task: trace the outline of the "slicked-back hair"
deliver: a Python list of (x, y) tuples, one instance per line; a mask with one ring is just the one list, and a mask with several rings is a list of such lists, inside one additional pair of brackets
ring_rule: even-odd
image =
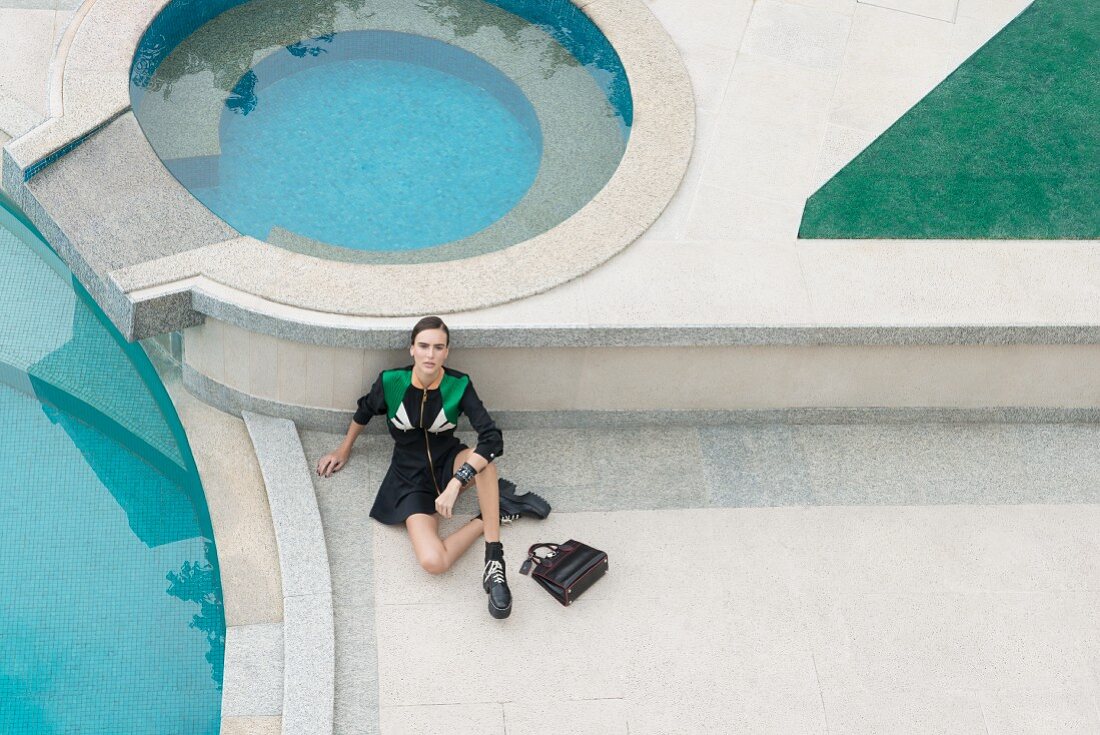
[(431, 329), (440, 329), (445, 333), (447, 341), (447, 346), (449, 346), (449, 329), (442, 319), (436, 316), (428, 316), (419, 320), (413, 328), (410, 337), (410, 345), (415, 344), (416, 337), (420, 332)]

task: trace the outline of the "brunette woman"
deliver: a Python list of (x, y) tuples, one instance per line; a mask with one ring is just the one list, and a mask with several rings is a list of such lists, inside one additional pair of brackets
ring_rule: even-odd
[[(409, 351), (414, 363), (408, 367), (382, 371), (367, 395), (362, 397), (341, 447), (318, 460), (317, 472), (327, 478), (347, 464), (353, 443), (372, 416), (386, 414), (389, 431), (395, 442), (390, 467), (378, 491), (370, 515), (381, 523), (406, 525), (417, 560), (426, 571), (435, 575), (446, 571), (482, 534), (485, 538), (485, 563), (482, 584), (488, 596), (490, 614), (495, 618), (507, 618), (511, 610), (511, 596), (506, 579), (500, 525), (523, 516), (545, 518), (551, 510), (547, 501), (532, 492), (517, 496), (514, 484), (499, 478), (493, 461), (503, 453), (502, 435), (476, 393), (468, 375), (445, 367), (449, 351), (449, 328), (437, 317), (424, 317), (412, 329)], [(445, 538), (440, 538), (437, 515), (450, 519), (458, 494), (472, 483), (476, 485), (481, 514)], [(471, 450), (454, 435), (458, 417), (464, 413), (477, 433), (477, 445)]]

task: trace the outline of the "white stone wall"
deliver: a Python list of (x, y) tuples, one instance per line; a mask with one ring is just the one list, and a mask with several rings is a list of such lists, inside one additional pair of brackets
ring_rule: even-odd
[[(581, 410), (723, 410), (822, 407), (972, 408), (997, 407), (1100, 408), (1100, 345), (861, 345), (681, 347), (493, 348), (461, 349), (461, 333), (455, 333), (456, 344), (448, 364), (473, 376), (480, 395), (494, 410), (516, 411)], [(184, 332), (185, 362), (199, 374), (253, 397), (294, 406), (350, 411), (381, 369), (407, 364), (410, 356), (402, 350), (369, 350), (301, 344), (255, 333), (209, 318), (204, 324)]]

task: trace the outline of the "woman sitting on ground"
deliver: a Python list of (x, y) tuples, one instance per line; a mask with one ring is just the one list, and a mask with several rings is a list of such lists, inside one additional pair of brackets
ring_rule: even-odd
[[(389, 431), (395, 442), (390, 467), (378, 491), (370, 516), (385, 524), (406, 524), (417, 560), (428, 573), (444, 573), (482, 534), (486, 538), (483, 587), (489, 597), (489, 612), (495, 618), (507, 618), (511, 610), (511, 595), (506, 582), (500, 525), (525, 515), (544, 519), (550, 511), (549, 503), (532, 493), (517, 496), (514, 484), (499, 478), (492, 462), (503, 453), (502, 435), (478, 397), (468, 375), (443, 367), (449, 353), (449, 328), (437, 317), (424, 317), (413, 327), (410, 343), (411, 366), (382, 372), (367, 395), (362, 397), (341, 447), (318, 460), (317, 472), (326, 478), (346, 465), (354, 442), (372, 416), (387, 414)], [(474, 480), (481, 514), (445, 538), (440, 538), (436, 513), (450, 519), (458, 494)], [(465, 414), (478, 435), (477, 446), (471, 450), (453, 435), (460, 414)]]

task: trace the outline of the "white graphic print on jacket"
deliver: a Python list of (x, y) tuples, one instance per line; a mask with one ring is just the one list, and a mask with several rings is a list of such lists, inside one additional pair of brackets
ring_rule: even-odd
[[(400, 404), (395, 416), (391, 421), (395, 426), (403, 431), (407, 431), (415, 428), (412, 424), (405, 407), (404, 403)], [(432, 433), (439, 433), (456, 428), (456, 425), (450, 422), (447, 418), (442, 408), (434, 421), (426, 430)]]

